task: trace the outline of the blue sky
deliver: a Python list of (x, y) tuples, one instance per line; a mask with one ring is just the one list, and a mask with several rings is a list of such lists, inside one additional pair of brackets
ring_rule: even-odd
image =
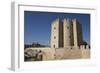
[(82, 24), (83, 38), (89, 45), (90, 43), (90, 14), (82, 14), (76, 13), (78, 14), (74, 13), (66, 13), (50, 12), (44, 12), (28, 11), (24, 11), (24, 43), (27, 44), (32, 44), (32, 42), (39, 42), (40, 44), (49, 45), (50, 45), (50, 41), (51, 29), (51, 25), (52, 21), (53, 21), (58, 18), (60, 18), (62, 20), (65, 18), (73, 19), (75, 18)]

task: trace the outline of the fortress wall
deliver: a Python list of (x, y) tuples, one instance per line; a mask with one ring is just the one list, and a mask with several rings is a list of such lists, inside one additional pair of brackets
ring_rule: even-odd
[(88, 45), (86, 47), (83, 45), (81, 46), (80, 47), (81, 53), (81, 57), (84, 58), (90, 58), (90, 51), (91, 51)]
[(47, 50), (49, 49), (45, 49), (41, 51), (43, 51), (43, 60), (54, 60), (55, 59), (55, 55), (54, 57), (55, 53), (55, 49), (51, 49)]
[(48, 47), (43, 47), (45, 48), (29, 48), (25, 49), (28, 51), (29, 49), (34, 50), (40, 51), (41, 50), (42, 51), (43, 59), (44, 60), (53, 60), (55, 56), (54, 57), (55, 51), (55, 49), (53, 47), (52, 49)]
[(57, 48), (55, 53), (56, 55), (56, 59), (83, 59), (90, 58), (90, 51), (89, 46), (86, 46), (86, 48), (83, 44), (81, 47), (75, 47), (61, 48)]
[(56, 56), (56, 59), (76, 59), (81, 58), (81, 50), (78, 48), (73, 48), (70, 47), (66, 48), (62, 48), (56, 49), (56, 54), (55, 52)]
[(55, 51), (55, 59), (63, 59), (64, 57), (64, 50), (65, 52), (64, 48), (57, 48)]
[(81, 55), (81, 51), (79, 47), (73, 47), (70, 52), (70, 57), (68, 58), (73, 59), (78, 59), (82, 58)]
[(79, 46), (81, 47), (74, 47), (60, 48), (31, 48), (24, 50), (26, 51), (30, 50), (28, 49), (40, 51), (40, 50), (43, 52), (41, 52), (43, 56), (43, 60), (54, 60), (58, 59), (56, 60), (67, 59), (85, 59), (90, 58), (90, 50), (89, 46), (86, 46), (86, 47), (83, 45)]

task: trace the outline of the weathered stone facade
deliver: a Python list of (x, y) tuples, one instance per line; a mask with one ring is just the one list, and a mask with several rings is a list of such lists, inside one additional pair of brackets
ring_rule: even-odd
[[(27, 51), (31, 49), (32, 50), (37, 51), (37, 52), (41, 50), (41, 51), (43, 58), (42, 60), (57, 60), (70, 59), (85, 59), (90, 58), (90, 50), (89, 46), (86, 46), (86, 47), (83, 45), (79, 47), (74, 47), (60, 48), (27, 48)], [(38, 53), (38, 55), (39, 55), (39, 54)]]
[[(85, 58), (90, 58), (90, 49), (88, 45), (84, 45), (83, 43), (82, 28), (82, 27), (78, 20), (74, 19), (73, 20), (65, 19), (62, 21), (60, 19), (56, 19), (56, 20), (52, 22), (51, 33), (51, 48), (46, 47), (42, 48), (26, 48), (24, 52), (29, 54), (30, 55), (35, 56), (38, 58), (36, 59), (47, 60), (55, 60), (70, 59), (83, 59), (81, 58), (87, 59)], [(30, 52), (30, 50), (32, 51), (34, 52)]]
[(59, 19), (54, 20), (52, 23), (51, 32), (51, 48), (61, 48), (61, 47), (65, 48), (69, 46), (78, 46), (83, 45), (82, 29), (82, 27), (79, 21), (75, 19), (71, 20), (67, 19), (64, 18), (62, 21)]

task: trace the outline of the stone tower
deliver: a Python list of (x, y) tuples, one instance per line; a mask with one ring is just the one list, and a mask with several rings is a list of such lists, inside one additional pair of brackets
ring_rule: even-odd
[(82, 32), (82, 27), (78, 20), (74, 19), (72, 20), (73, 24), (73, 32), (74, 42), (74, 46), (78, 46), (82, 45), (83, 41)]
[(58, 48), (63, 47), (63, 22), (61, 20), (57, 19), (52, 22), (51, 31), (51, 48)]
[(52, 22), (51, 31), (51, 48), (66, 48), (70, 46), (79, 46), (83, 44), (82, 29), (82, 27), (78, 20), (74, 19), (73, 20), (65, 19), (62, 21), (58, 19), (57, 19)]
[(64, 42), (64, 46), (62, 47), (67, 48), (69, 46), (71, 46), (71, 29), (70, 24), (71, 26), (71, 21), (68, 19), (64, 19), (63, 22), (63, 33), (64, 37), (63, 35), (64, 40), (63, 38)]

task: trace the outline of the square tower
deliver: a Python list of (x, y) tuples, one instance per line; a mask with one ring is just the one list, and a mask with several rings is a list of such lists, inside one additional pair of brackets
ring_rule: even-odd
[(58, 48), (63, 47), (63, 22), (61, 20), (57, 19), (52, 22), (51, 31), (51, 48)]
[(71, 21), (69, 19), (65, 19), (64, 17), (63, 24), (63, 33), (64, 37), (63, 35), (64, 39), (63, 40), (64, 44), (64, 48), (68, 48), (66, 47), (71, 46)]
[(82, 27), (79, 21), (75, 19), (72, 20), (73, 24), (73, 32), (74, 42), (74, 46), (78, 46), (82, 45), (83, 41), (82, 32)]

